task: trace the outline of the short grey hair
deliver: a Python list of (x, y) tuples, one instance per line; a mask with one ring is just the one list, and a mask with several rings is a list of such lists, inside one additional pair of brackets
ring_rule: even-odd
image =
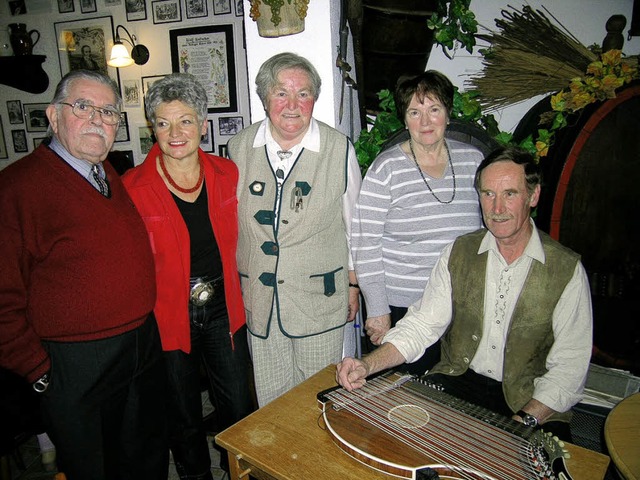
[(207, 118), (208, 102), (206, 91), (201, 84), (193, 75), (184, 73), (173, 73), (152, 84), (145, 96), (145, 109), (147, 118), (155, 127), (156, 117), (156, 111), (160, 104), (175, 101), (179, 101), (187, 105), (195, 111), (200, 124)]
[(289, 69), (299, 69), (306, 72), (311, 82), (312, 94), (313, 98), (317, 101), (321, 88), (321, 78), (314, 66), (306, 58), (290, 52), (284, 52), (273, 56), (264, 62), (261, 66), (255, 79), (256, 87), (256, 91), (265, 108), (268, 103), (268, 95), (278, 83), (278, 76), (281, 71)]
[[(103, 84), (110, 88), (114, 95), (115, 99), (115, 107), (119, 113), (121, 111), (123, 101), (118, 86), (111, 78), (104, 74), (96, 71), (82, 70), (73, 70), (65, 75), (57, 85), (51, 104), (55, 106), (58, 113), (62, 107), (61, 102), (67, 100), (74, 82), (80, 80), (85, 80), (92, 81)], [(50, 125), (47, 131), (47, 137), (53, 136), (53, 131)]]

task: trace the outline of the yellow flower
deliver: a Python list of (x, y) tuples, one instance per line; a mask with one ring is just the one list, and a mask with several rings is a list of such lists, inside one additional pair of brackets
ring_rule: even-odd
[(543, 157), (548, 155), (549, 146), (547, 143), (540, 141), (536, 141), (535, 145), (537, 154), (539, 157)]
[(603, 53), (601, 56), (603, 64), (613, 66), (618, 65), (620, 62), (622, 53), (621, 50), (617, 50), (613, 49)]

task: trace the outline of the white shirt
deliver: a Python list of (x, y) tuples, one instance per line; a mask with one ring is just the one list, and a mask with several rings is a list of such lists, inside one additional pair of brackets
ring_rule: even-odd
[[(573, 275), (554, 310), (552, 317), (552, 326), (555, 340), (546, 359), (547, 373), (534, 380), (534, 398), (558, 412), (565, 412), (581, 400), (592, 350), (592, 319), (590, 289), (586, 273), (579, 261)], [(502, 382), (505, 343), (511, 317), (533, 261), (545, 262), (544, 250), (535, 226), (531, 220), (533, 227), (532, 236), (521, 257), (509, 265), (500, 254), (494, 237), (488, 231), (482, 241), (477, 254), (489, 251), (485, 281), (483, 335), (470, 366), (473, 371)], [(409, 363), (421, 357), (425, 350), (444, 334), (452, 319), (451, 282), (448, 266), (452, 245), (450, 243), (443, 251), (434, 269), (421, 301), (411, 306), (407, 314), (384, 338), (383, 343), (391, 342)]]
[[(274, 172), (280, 167), (284, 173), (284, 178), (277, 181), (281, 184), (289, 174), (293, 165), (303, 148), (315, 152), (320, 152), (320, 131), (317, 121), (312, 118), (308, 129), (300, 143), (289, 149), (293, 154), (285, 160), (280, 159), (276, 152), (282, 149), (272, 136), (269, 126), (269, 119), (265, 118), (259, 127), (253, 142), (253, 147), (258, 148), (266, 145), (267, 156)], [(349, 141), (348, 144), (347, 188), (343, 198), (343, 219), (345, 224), (348, 247), (351, 252), (351, 222), (356, 202), (360, 189), (362, 178), (354, 147)], [(349, 271), (354, 269), (352, 257), (349, 252)], [(277, 204), (275, 210), (276, 215), (279, 210), (280, 198), (277, 198)], [(280, 190), (278, 188), (278, 197)]]

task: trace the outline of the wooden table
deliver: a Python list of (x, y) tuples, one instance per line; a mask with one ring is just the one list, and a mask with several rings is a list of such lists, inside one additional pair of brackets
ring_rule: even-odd
[(622, 477), (627, 480), (640, 480), (640, 392), (623, 399), (607, 416), (604, 428), (605, 441), (612, 460), (616, 468)]
[[(321, 412), (316, 401), (317, 393), (335, 385), (335, 366), (330, 365), (287, 393), (216, 436), (216, 442), (229, 452), (230, 480), (254, 478), (262, 480), (299, 480), (303, 479), (326, 480), (362, 480), (390, 480), (391, 476), (375, 470), (355, 460), (344, 452), (333, 442), (329, 433), (325, 430)], [(566, 445), (572, 457), (566, 461), (569, 469), (575, 480), (603, 480), (610, 459), (606, 456), (574, 445)]]

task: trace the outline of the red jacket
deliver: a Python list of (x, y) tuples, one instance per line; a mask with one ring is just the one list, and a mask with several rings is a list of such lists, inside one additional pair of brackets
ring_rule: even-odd
[[(156, 158), (162, 153), (156, 143), (141, 165), (127, 172), (123, 178), (123, 182), (145, 223), (155, 261), (157, 296), (154, 311), (159, 328), (163, 349), (167, 351), (179, 349), (187, 353), (191, 351), (188, 305), (190, 270), (190, 242), (188, 230), (174, 199), (157, 171)], [(238, 176), (237, 166), (229, 160), (199, 151), (204, 169), (208, 200), (209, 215), (222, 260), (226, 303), (229, 316), (231, 337), (246, 322), (236, 261), (236, 251), (238, 235), (237, 201), (236, 192)]]

